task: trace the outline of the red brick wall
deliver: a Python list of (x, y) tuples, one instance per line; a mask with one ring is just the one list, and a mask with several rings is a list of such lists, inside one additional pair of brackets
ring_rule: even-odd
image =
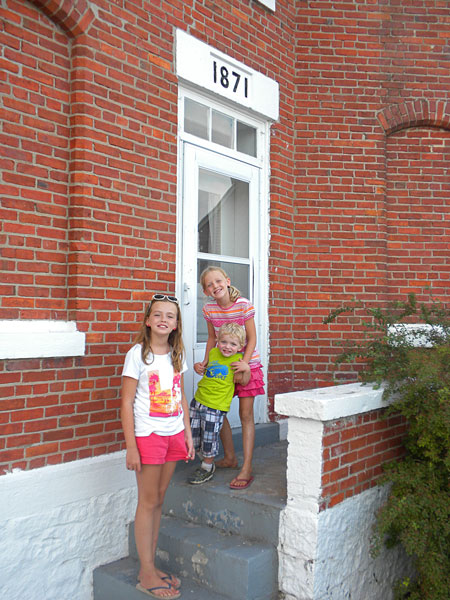
[[(270, 333), (269, 394), (329, 384), (335, 348), (332, 341), (352, 332), (352, 323), (325, 328), (321, 320), (338, 302), (356, 294), (370, 300), (390, 298), (407, 289), (421, 289), (426, 277), (434, 284), (449, 278), (443, 250), (448, 229), (445, 223), (449, 118), (449, 18), (445, 2), (430, 0), (407, 6), (401, 2), (322, 2), (278, 0), (275, 14), (254, 0), (162, 0), (158, 3), (85, 1), (5, 0), (0, 7), (2, 52), (0, 78), (4, 116), (1, 129), (1, 250), (0, 319), (72, 319), (86, 335), (86, 357), (1, 361), (0, 472), (13, 467), (29, 468), (113, 451), (123, 447), (118, 416), (121, 366), (151, 292), (175, 290), (177, 126), (177, 82), (173, 60), (174, 32), (176, 26), (280, 82), (280, 119), (271, 129), (269, 300)], [(426, 181), (426, 228), (421, 230), (415, 211), (405, 209), (405, 178), (409, 197), (420, 207), (418, 192)], [(419, 151), (409, 128), (421, 125)], [(389, 268), (400, 261), (405, 268), (394, 276)], [(427, 254), (417, 263), (417, 246)], [(414, 163), (414, 178), (408, 162), (414, 151)], [(440, 283), (443, 296), (449, 291)]]
[[(199, 2), (123, 3), (47, 2), (42, 0), (26, 3), (7, 0), (0, 9), (3, 22), (1, 38), (4, 49), (0, 82), (4, 94), (7, 123), (0, 132), (6, 148), (2, 184), (2, 261), (8, 280), (1, 283), (0, 318), (73, 320), (86, 335), (86, 357), (1, 361), (0, 472), (16, 467), (29, 468), (87, 457), (121, 449), (122, 437), (119, 419), (120, 375), (125, 352), (131, 345), (150, 293), (160, 290), (174, 293), (176, 240), (177, 86), (173, 56), (175, 27), (179, 27), (278, 81), (282, 89), (280, 124), (273, 130), (273, 189), (281, 181), (278, 212), (293, 205), (293, 185), (286, 189), (285, 178), (293, 180), (290, 146), (293, 126), (292, 82), (293, 56), (293, 2), (280, 2), (276, 16), (256, 2)], [(293, 236), (285, 263), (292, 261)]]
[(376, 485), (383, 472), (383, 464), (403, 456), (404, 450), (402, 443), (406, 428), (404, 419), (399, 416), (384, 417), (385, 408), (325, 424), (323, 438), (322, 489), (321, 510), (331, 507)]
[(73, 7), (48, 6), (49, 17), (28, 3), (7, 2), (3, 15), (4, 73), (2, 83), (12, 125), (5, 140), (7, 158), (4, 183), (3, 239), (8, 248), (3, 254), (11, 283), (2, 289), (1, 318), (50, 318), (76, 321), (78, 329), (86, 333), (86, 356), (76, 358), (2, 361), (3, 395), (0, 429), (0, 471), (11, 467), (29, 468), (102, 454), (123, 447), (119, 419), (120, 374), (124, 353), (130, 346), (150, 290), (173, 290), (175, 269), (176, 139), (177, 87), (172, 65), (171, 25), (161, 18), (159, 27), (149, 32), (149, 13), (130, 4), (120, 15), (115, 4), (101, 4), (97, 22), (83, 1)]
[[(395, 0), (367, 2), (297, 2), (296, 96), (295, 135), (296, 198), (293, 216), (296, 229), (296, 253), (291, 282), (274, 307), (273, 312), (281, 312), (286, 298), (295, 297), (293, 335), (297, 350), (292, 364), (287, 357), (281, 368), (293, 374), (292, 389), (304, 389), (329, 382), (333, 367), (330, 359), (337, 351), (332, 342), (348, 336), (357, 322), (341, 319), (336, 325), (324, 326), (321, 320), (333, 309), (355, 296), (366, 302), (383, 302), (388, 299), (405, 299), (408, 292), (417, 292), (421, 300), (426, 297), (425, 287), (430, 284), (439, 298), (449, 303), (449, 269), (445, 254), (449, 243), (449, 197), (450, 183), (448, 145), (450, 130), (450, 71), (448, 3), (433, 0), (408, 3)], [(277, 340), (286, 339), (285, 332), (276, 335), (271, 327), (271, 354), (287, 354)], [(272, 372), (273, 390), (279, 374)]]
[(450, 246), (450, 130), (421, 126), (400, 131), (389, 136), (386, 148), (387, 182), (387, 210), (388, 286), (390, 295), (397, 298), (410, 292), (415, 292), (422, 300), (426, 295), (424, 288), (431, 287), (436, 294), (448, 298), (450, 275), (449, 250)]
[(1, 319), (67, 319), (68, 191), (70, 122), (70, 56), (66, 36), (29, 4), (23, 2), (18, 13), (18, 3), (7, 3), (7, 10), (3, 9), (1, 41), (3, 49), (0, 80), (3, 113), (0, 143), (3, 149), (1, 163), (2, 174), (1, 183), (2, 262)]

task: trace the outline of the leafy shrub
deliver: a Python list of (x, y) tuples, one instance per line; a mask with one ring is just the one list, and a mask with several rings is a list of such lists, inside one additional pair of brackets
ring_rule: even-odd
[(450, 596), (450, 377), (450, 311), (435, 301), (419, 305), (413, 293), (406, 301), (394, 303), (386, 309), (378, 307), (364, 307), (360, 302), (344, 306), (331, 313), (323, 322), (332, 323), (345, 313), (357, 316), (361, 313), (363, 332), (360, 340), (346, 342), (336, 364), (349, 363), (356, 364), (362, 381), (383, 387), (383, 397), (391, 401), (385, 415), (402, 414), (408, 422), (408, 429), (404, 442), (407, 451), (404, 460), (387, 464), (380, 484), (391, 483), (390, 492), (386, 503), (379, 511), (374, 532), (372, 552), (376, 556), (384, 542), (389, 547), (400, 543), (414, 562), (417, 576), (414, 580), (406, 579), (395, 583), (395, 598), (413, 600), (449, 600)]

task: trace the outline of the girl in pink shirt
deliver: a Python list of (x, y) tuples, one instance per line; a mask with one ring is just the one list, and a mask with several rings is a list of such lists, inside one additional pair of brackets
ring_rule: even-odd
[[(230, 279), (223, 269), (217, 266), (210, 266), (203, 271), (200, 278), (200, 282), (206, 295), (212, 298), (213, 302), (208, 302), (203, 308), (203, 313), (208, 329), (208, 338), (203, 361), (194, 364), (194, 369), (198, 375), (203, 375), (208, 361), (209, 351), (216, 346), (217, 339), (216, 334), (221, 325), (228, 322), (233, 322), (243, 326), (246, 332), (246, 344), (243, 350), (244, 354), (241, 361), (234, 362), (232, 366), (236, 373), (247, 369), (245, 362), (250, 366), (251, 374), (249, 383), (244, 386), (236, 383), (235, 392), (239, 398), (239, 412), (242, 428), (243, 447), (244, 461), (239, 473), (230, 483), (230, 488), (239, 490), (247, 488), (253, 482), (252, 465), (255, 431), (253, 408), (255, 395), (264, 394), (264, 380), (259, 353), (256, 347), (256, 329), (254, 319), (255, 309), (249, 301), (241, 296), (239, 290), (230, 284)], [(237, 468), (237, 459), (233, 443), (231, 427), (225, 416), (221, 434), (221, 439), (224, 450), (224, 458), (216, 463), (217, 468)]]

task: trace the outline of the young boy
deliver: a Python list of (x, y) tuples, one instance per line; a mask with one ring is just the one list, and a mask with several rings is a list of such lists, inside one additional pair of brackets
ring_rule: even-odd
[(233, 369), (234, 363), (241, 361), (243, 355), (240, 351), (244, 347), (246, 338), (245, 328), (235, 323), (226, 323), (220, 327), (218, 333), (217, 346), (211, 349), (206, 370), (198, 385), (196, 394), (190, 405), (190, 420), (194, 447), (197, 451), (201, 450), (202, 464), (188, 481), (192, 484), (202, 484), (212, 479), (215, 471), (214, 457), (219, 453), (219, 433), (222, 427), (224, 417), (229, 410), (234, 393), (234, 383), (240, 383), (245, 386), (250, 378), (250, 368), (248, 364), (246, 370), (234, 374)]

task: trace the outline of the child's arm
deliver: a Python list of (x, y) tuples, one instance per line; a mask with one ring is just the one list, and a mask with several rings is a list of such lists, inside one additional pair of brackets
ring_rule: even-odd
[(203, 375), (208, 363), (209, 353), (212, 348), (216, 346), (216, 335), (214, 327), (209, 321), (207, 321), (208, 333), (208, 338), (205, 350), (205, 355), (203, 361), (194, 364), (194, 371), (199, 375)]
[(190, 424), (189, 409), (186, 398), (184, 392), (184, 376), (182, 373), (181, 378), (181, 383), (180, 381), (182, 399), (181, 399), (183, 411), (183, 417), (185, 429), (185, 441), (187, 452), (186, 460), (193, 459), (195, 458), (195, 453), (194, 449)]
[(235, 374), (246, 371), (254, 350), (256, 346), (256, 329), (254, 319), (253, 317), (245, 322), (246, 336), (246, 340), (247, 342), (244, 354), (242, 359), (233, 363), (232, 364)]
[[(247, 385), (250, 380), (251, 375), (251, 371), (249, 365), (242, 360), (238, 362), (232, 364), (234, 364), (242, 366), (244, 370), (236, 371), (234, 374), (234, 378), (233, 380), (235, 384), (238, 383), (244, 386)], [(243, 365), (247, 365), (244, 368)]]
[(245, 321), (246, 339), (246, 346), (243, 358), (242, 360), (249, 363), (254, 351), (256, 347), (257, 336), (256, 335), (256, 328), (254, 318), (252, 318)]
[(136, 441), (134, 427), (134, 419), (133, 408), (138, 381), (128, 376), (123, 377), (121, 400), (121, 416), (122, 426), (124, 434), (126, 446), (126, 463), (127, 469), (134, 470), (139, 472), (141, 469), (141, 463)]

